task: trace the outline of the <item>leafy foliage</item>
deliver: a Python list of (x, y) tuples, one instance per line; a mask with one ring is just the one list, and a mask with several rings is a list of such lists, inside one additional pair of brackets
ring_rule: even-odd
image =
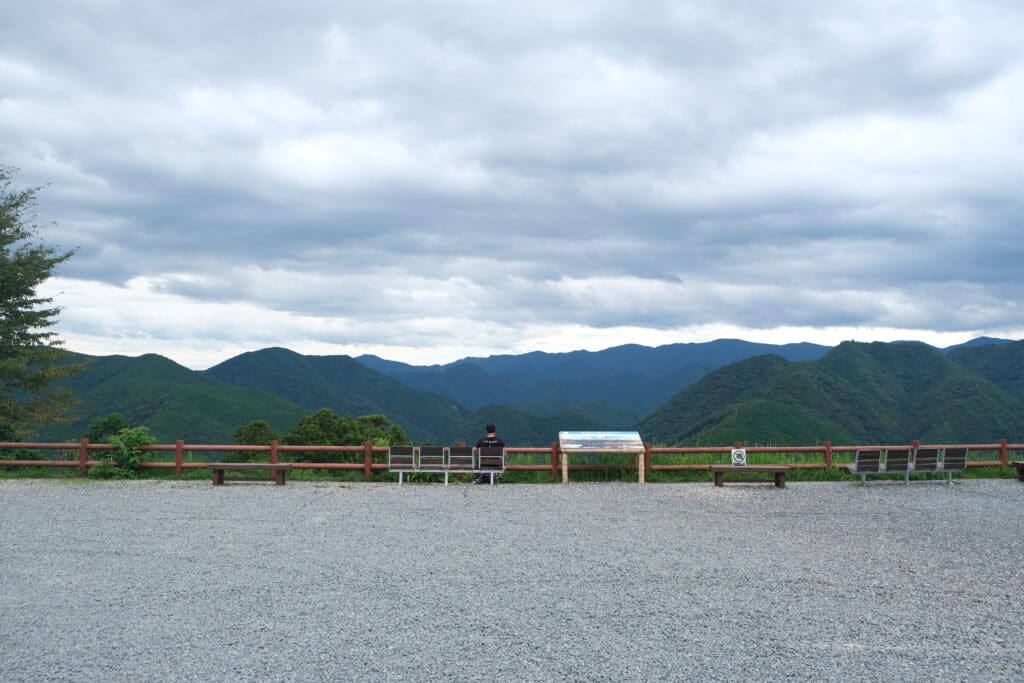
[(73, 251), (61, 251), (36, 240), (38, 228), (32, 221), (38, 188), (18, 190), (12, 184), (14, 169), (0, 165), (0, 429), (20, 437), (27, 435), (40, 425), (60, 420), (71, 403), (71, 395), (66, 389), (50, 388), (53, 380), (72, 375), (78, 368), (65, 362), (69, 354), (60, 348), (60, 342), (51, 330), (60, 309), (52, 305), (52, 298), (38, 296), (38, 287), (51, 276), (55, 267), (71, 257)]
[(138, 474), (145, 452), (142, 447), (153, 444), (156, 440), (149, 432), (148, 427), (143, 426), (134, 428), (123, 428), (110, 437), (110, 442), (115, 448), (111, 451), (101, 451), (100, 462), (89, 469), (90, 475), (100, 478), (134, 478)]
[[(255, 420), (254, 421), (236, 430), (232, 436), (233, 443), (241, 445), (269, 445), (272, 441), (279, 440), (279, 435), (266, 420)], [(260, 452), (242, 451), (233, 451), (226, 454), (223, 459), (224, 462), (254, 462), (262, 459)]]
[(109, 440), (112, 436), (129, 427), (121, 414), (115, 411), (104, 417), (95, 419), (91, 424), (87, 432), (82, 436), (93, 443), (109, 443)]
[[(283, 443), (291, 445), (359, 445), (369, 441), (377, 446), (383, 446), (407, 444), (409, 440), (402, 428), (383, 415), (375, 414), (358, 417), (342, 416), (327, 407), (301, 418), (295, 428), (282, 439)], [(308, 462), (327, 462), (334, 459), (333, 454), (312, 451), (296, 453), (296, 457)]]

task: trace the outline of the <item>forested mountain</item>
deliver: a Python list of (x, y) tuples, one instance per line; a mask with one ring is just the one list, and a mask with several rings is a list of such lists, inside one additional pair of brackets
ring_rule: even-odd
[(1024, 401), (1024, 341), (1007, 343), (978, 346), (962, 346), (950, 351), (949, 358), (962, 367), (986, 378), (1009, 393)]
[[(759, 357), (724, 367), (691, 385), (638, 425), (644, 437), (659, 443), (678, 444), (743, 442), (749, 444), (812, 444), (826, 441), (853, 443), (906, 443), (913, 439), (932, 442), (959, 441), (985, 442), (1024, 434), (1024, 401), (990, 381), (934, 348), (920, 343), (868, 343), (844, 342), (817, 361), (792, 363), (778, 357)], [(1009, 348), (1015, 345), (976, 348)]]
[(762, 344), (728, 339), (704, 343), (676, 344), (654, 347), (625, 345), (594, 352), (546, 353), (542, 352), (463, 359), (447, 365), (412, 366), (371, 356), (360, 356), (359, 361), (410, 386), (447, 395), (470, 407), (492, 404), (511, 406), (539, 415), (551, 415), (571, 410), (600, 420), (611, 419), (619, 423), (634, 420), (654, 410), (681, 389), (719, 367), (748, 357), (770, 353), (795, 361), (816, 359), (828, 351), (828, 347), (805, 343), (781, 345)]
[[(644, 438), (662, 444), (727, 444), (731, 443), (812, 444), (829, 439), (834, 442), (987, 441), (1001, 437), (1024, 439), (1024, 342), (981, 341), (941, 350), (915, 342), (880, 344), (845, 343), (822, 355), (813, 345), (767, 346), (790, 355), (758, 355), (723, 365), (724, 359), (766, 346), (731, 341), (655, 348), (627, 346), (602, 352), (494, 357), (425, 368), (366, 358), (361, 362), (346, 356), (304, 356), (282, 348), (245, 353), (203, 372), (192, 371), (158, 355), (89, 357), (87, 371), (61, 383), (73, 390), (79, 402), (75, 423), (50, 427), (39, 436), (47, 440), (77, 439), (94, 419), (119, 411), (131, 425), (147, 425), (161, 441), (230, 442), (232, 431), (256, 419), (266, 419), (279, 433), (290, 431), (302, 416), (323, 407), (351, 416), (381, 413), (400, 424), (415, 443), (475, 442), (486, 422), (497, 422), (501, 436), (514, 445), (549, 446), (560, 430), (625, 429), (638, 424)], [(442, 394), (404, 385), (395, 377), (429, 387), (442, 381), (463, 395), (497, 398), (489, 403), (467, 405)], [(647, 417), (636, 407), (660, 392), (670, 397)], [(506, 391), (518, 404), (503, 401)], [(392, 377), (363, 363), (386, 369)]]
[(394, 379), (367, 367), (348, 356), (306, 356), (281, 348), (270, 348), (240, 355), (204, 371), (207, 376), (232, 385), (259, 388), (273, 393), (311, 410), (328, 407), (340, 414), (359, 415), (382, 413), (402, 426), (409, 435), (417, 440), (436, 441), (468, 413), (464, 406), (446, 396), (409, 387)]
[(963, 343), (944, 348), (942, 351), (947, 354), (964, 349), (972, 349), (976, 347), (998, 346), (1015, 343), (1013, 340), (983, 336), (975, 338)]
[(57, 441), (78, 440), (94, 419), (119, 411), (129, 425), (146, 425), (158, 440), (165, 443), (183, 438), (192, 443), (230, 443), (232, 431), (256, 419), (264, 419), (279, 431), (287, 431), (308, 411), (295, 403), (265, 391), (250, 388), (229, 386), (154, 353), (137, 357), (114, 356), (94, 357), (76, 355), (75, 361), (85, 361), (85, 371), (58, 383), (73, 390), (77, 403), (71, 424), (52, 425), (41, 432), (41, 439)]

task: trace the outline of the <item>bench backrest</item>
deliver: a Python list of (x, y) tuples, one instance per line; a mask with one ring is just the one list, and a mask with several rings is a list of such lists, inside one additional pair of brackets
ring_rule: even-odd
[(419, 468), (424, 469), (443, 469), (445, 461), (445, 454), (446, 448), (437, 446), (421, 446), (419, 449)]
[(904, 472), (908, 469), (910, 453), (910, 449), (890, 449), (886, 451), (885, 468), (886, 472)]
[(855, 466), (858, 471), (871, 472), (878, 472), (880, 465), (880, 450), (874, 449), (868, 450), (858, 450), (855, 454)]
[(478, 461), (480, 469), (499, 469), (503, 470), (505, 466), (505, 449), (498, 447), (483, 447), (478, 449)]
[(449, 448), (449, 469), (454, 470), (473, 470), (475, 465), (474, 451), (473, 447), (465, 446), (454, 446)]
[(415, 447), (411, 446), (390, 446), (388, 452), (388, 464), (389, 470), (413, 470), (415, 467)]
[(914, 460), (914, 471), (933, 471), (937, 468), (938, 454), (938, 449), (934, 448), (918, 448), (915, 453)]
[(956, 448), (950, 448), (944, 449), (942, 466), (944, 470), (962, 470), (966, 468), (967, 448), (960, 447)]

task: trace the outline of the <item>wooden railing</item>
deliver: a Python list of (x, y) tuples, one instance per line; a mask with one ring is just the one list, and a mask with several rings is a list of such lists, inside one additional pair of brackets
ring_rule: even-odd
[[(190, 444), (178, 439), (174, 444), (157, 444), (141, 447), (146, 452), (174, 452), (174, 461), (141, 462), (140, 467), (147, 468), (174, 469), (176, 476), (181, 476), (184, 470), (208, 468), (211, 461), (194, 461), (194, 453), (245, 452), (267, 453), (269, 463), (279, 463), (282, 454), (301, 452), (334, 453), (356, 458), (349, 462), (306, 462), (290, 460), (294, 469), (324, 470), (360, 470), (369, 479), (375, 471), (388, 470), (387, 462), (374, 462), (374, 455), (385, 455), (388, 449), (368, 442), (354, 446), (283, 445), (275, 440), (268, 445)], [(908, 444), (880, 445), (833, 445), (829, 442), (814, 446), (780, 446), (746, 447), (747, 455), (766, 454), (813, 456), (816, 461), (775, 463), (766, 460), (764, 464), (785, 464), (792, 468), (809, 469), (829, 469), (835, 467), (834, 457), (837, 453), (850, 454), (861, 449), (934, 448), (967, 448), (969, 453), (995, 453), (996, 459), (968, 460), (967, 467), (1010, 466), (1010, 451), (1024, 451), (1024, 443), (1010, 443), (1004, 438), (995, 443), (981, 444), (922, 444), (916, 440)], [(101, 462), (90, 457), (94, 451), (112, 450), (114, 445), (93, 443), (84, 438), (77, 442), (62, 443), (18, 442), (0, 442), (0, 457), (5, 449), (72, 452), (64, 459), (0, 460), (0, 467), (32, 466), (78, 468), (78, 475), (86, 476), (89, 467)], [(740, 443), (725, 447), (656, 447), (646, 444), (643, 462), (645, 472), (689, 470), (709, 470), (709, 462), (670, 463), (657, 462), (659, 456), (695, 456), (694, 460), (721, 455), (720, 462), (727, 462), (732, 449), (742, 447)], [(508, 465), (507, 470), (532, 471), (549, 471), (553, 480), (560, 477), (560, 451), (557, 442), (546, 448), (528, 447), (508, 447), (507, 452), (511, 455), (546, 456), (543, 463), (514, 463)], [(619, 464), (570, 463), (567, 468), (572, 471), (617, 470), (638, 470), (636, 460)]]

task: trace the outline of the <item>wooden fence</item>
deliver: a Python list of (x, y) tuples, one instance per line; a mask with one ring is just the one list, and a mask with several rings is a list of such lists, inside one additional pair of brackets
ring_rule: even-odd
[[(375, 446), (369, 442), (356, 446), (283, 445), (276, 441), (268, 445), (187, 444), (181, 439), (172, 444), (157, 444), (141, 447), (146, 452), (174, 452), (174, 461), (141, 462), (140, 468), (174, 469), (176, 477), (186, 469), (202, 469), (217, 461), (194, 461), (194, 453), (256, 452), (268, 454), (269, 463), (279, 463), (282, 454), (305, 452), (333, 453), (354, 459), (348, 462), (292, 462), (293, 469), (326, 470), (360, 470), (369, 479), (375, 471), (388, 470), (387, 462), (374, 461), (374, 455), (385, 456), (388, 447)], [(885, 445), (832, 445), (829, 441), (817, 446), (784, 446), (746, 447), (747, 454), (796, 455), (814, 460), (809, 462), (764, 463), (769, 464), (785, 464), (792, 468), (811, 469), (827, 469), (835, 467), (834, 458), (837, 454), (850, 454), (861, 449), (934, 448), (968, 448), (968, 454), (990, 454), (989, 459), (968, 461), (968, 467), (1010, 466), (1009, 451), (1024, 451), (1024, 443), (1011, 443), (1001, 438), (997, 443), (981, 444), (922, 444), (916, 440), (909, 444)], [(70, 456), (64, 459), (0, 460), (0, 467), (36, 466), (78, 468), (78, 475), (86, 476), (89, 467), (100, 462), (91, 458), (92, 452), (114, 449), (110, 444), (92, 443), (83, 437), (79, 442), (63, 443), (37, 443), (0, 442), (0, 451), (7, 449), (58, 451)], [(696, 460), (721, 455), (721, 462), (726, 463), (733, 448), (744, 447), (739, 443), (726, 447), (653, 447), (646, 443), (643, 461), (644, 472), (690, 470), (709, 470), (708, 462), (657, 462), (665, 456), (673, 456), (675, 460), (690, 458)], [(508, 447), (507, 454), (542, 456), (543, 463), (515, 463), (508, 466), (508, 470), (531, 471), (549, 471), (552, 478), (558, 480), (561, 471), (559, 445), (554, 443), (548, 448), (522, 447)], [(602, 470), (638, 470), (636, 459), (620, 464), (601, 464), (569, 463), (569, 471)]]

